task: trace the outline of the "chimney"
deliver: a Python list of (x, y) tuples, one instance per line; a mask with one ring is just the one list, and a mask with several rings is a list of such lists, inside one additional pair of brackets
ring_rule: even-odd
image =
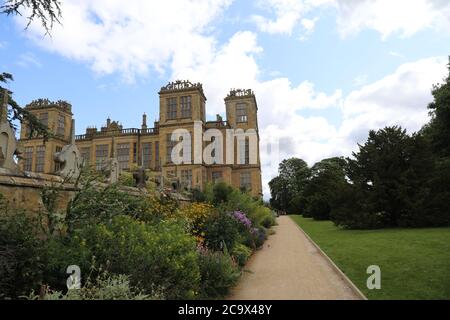
[(142, 129), (147, 129), (147, 115), (144, 113), (142, 117)]
[(107, 121), (107, 126), (108, 128), (111, 124), (111, 120), (108, 116)]

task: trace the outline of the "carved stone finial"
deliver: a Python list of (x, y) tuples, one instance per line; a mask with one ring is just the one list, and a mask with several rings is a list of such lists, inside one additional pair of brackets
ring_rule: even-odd
[(18, 154), (17, 147), (17, 143), (15, 133), (8, 120), (7, 116), (8, 108), (8, 92), (5, 88), (2, 104), (0, 106), (0, 168), (8, 169), (13, 171), (17, 171), (17, 165), (14, 159), (14, 155)]
[(144, 168), (143, 167), (139, 167), (133, 174), (133, 179), (134, 177), (136, 187), (139, 188), (145, 188), (146, 186), (146, 182), (148, 179)]
[(81, 166), (82, 162), (79, 150), (75, 143), (75, 120), (72, 120), (71, 129), (71, 140), (69, 145), (64, 146), (60, 152), (55, 153), (54, 158), (55, 162), (60, 164), (60, 170), (56, 173), (65, 178), (76, 178), (80, 173)]

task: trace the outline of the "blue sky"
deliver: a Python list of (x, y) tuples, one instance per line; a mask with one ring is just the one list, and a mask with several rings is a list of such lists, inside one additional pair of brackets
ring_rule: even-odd
[(90, 125), (102, 126), (107, 117), (121, 121), (126, 128), (140, 126), (142, 112), (147, 112), (151, 121), (158, 118), (158, 92), (160, 87), (177, 78), (186, 78), (203, 83), (208, 99), (207, 109), (210, 117), (224, 112), (223, 99), (231, 87), (254, 88), (260, 109), (260, 125), (262, 141), (279, 140), (279, 152), (276, 158), (262, 150), (264, 183), (275, 175), (277, 166), (274, 162), (290, 156), (302, 157), (311, 164), (324, 157), (350, 154), (358, 142), (364, 140), (369, 130), (397, 123), (412, 131), (419, 129), (427, 120), (426, 104), (431, 100), (430, 87), (444, 77), (450, 49), (450, 4), (440, 0), (355, 1), (333, 0), (259, 0), (255, 1), (231, 0), (171, 0), (163, 3), (133, 0), (124, 8), (119, 0), (63, 0), (63, 25), (54, 27), (52, 38), (45, 36), (37, 23), (24, 31), (24, 18), (0, 16), (0, 70), (12, 73), (16, 80), (9, 85), (16, 99), (22, 106), (36, 98), (64, 99), (72, 103), (79, 135)]

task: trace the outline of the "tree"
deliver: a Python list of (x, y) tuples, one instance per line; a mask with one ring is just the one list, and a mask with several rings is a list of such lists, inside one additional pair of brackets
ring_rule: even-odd
[(28, 19), (27, 27), (36, 19), (40, 20), (42, 26), (45, 30), (48, 35), (49, 33), (55, 23), (60, 23), (61, 11), (61, 2), (58, 0), (5, 0), (4, 4), (0, 8), (0, 13), (3, 13), (7, 15), (22, 15), (22, 11), (26, 11), (30, 12), (30, 14), (27, 19)]
[(342, 189), (343, 185), (346, 184), (346, 170), (347, 163), (345, 159), (341, 157), (335, 157), (333, 158), (325, 159), (315, 164), (311, 169), (311, 176), (305, 188), (303, 196), (305, 203), (305, 207), (303, 213), (304, 216), (313, 218), (317, 220), (328, 220), (330, 217), (330, 213), (332, 208), (338, 205), (336, 202), (336, 195), (338, 190)]
[(289, 213), (297, 213), (301, 208), (301, 196), (310, 174), (310, 171), (307, 164), (304, 160), (296, 158), (290, 158), (292, 159), (283, 160), (279, 166), (279, 175), (268, 183), (271, 190), (271, 205), (276, 209), (285, 211)]
[(438, 155), (444, 157), (450, 157), (450, 62), (448, 66), (449, 70), (449, 75), (443, 84), (433, 86), (432, 94), (435, 100), (428, 105), (432, 119), (429, 124), (423, 130), (431, 137), (434, 151)]

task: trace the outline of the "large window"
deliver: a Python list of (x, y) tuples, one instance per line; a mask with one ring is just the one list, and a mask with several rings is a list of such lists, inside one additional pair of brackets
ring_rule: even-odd
[(181, 97), (181, 114), (182, 118), (190, 118), (192, 117), (191, 106), (191, 96), (185, 96)]
[(168, 120), (172, 120), (177, 118), (177, 98), (168, 98), (167, 101), (167, 118)]
[(181, 170), (181, 182), (183, 186), (189, 189), (192, 187), (192, 170)]
[(96, 154), (95, 152), (96, 160), (96, 168), (97, 170), (101, 170), (103, 165), (106, 161), (108, 158), (108, 145), (97, 145), (96, 148)]
[(44, 172), (45, 158), (45, 146), (38, 146), (36, 152), (36, 162), (35, 171), (39, 173), (40, 173)]
[(249, 172), (242, 172), (240, 175), (240, 185), (241, 189), (250, 190), (251, 190), (251, 173)]
[(90, 147), (84, 147), (80, 149), (81, 157), (84, 163), (84, 164), (88, 166), (90, 163)]
[(47, 127), (48, 127), (48, 124), (49, 116), (48, 112), (44, 112), (46, 113), (40, 113), (39, 116), (39, 121), (44, 125)]
[(242, 164), (247, 165), (250, 163), (249, 156), (249, 140), (250, 139), (246, 138), (239, 141), (239, 164)]
[(238, 103), (236, 107), (236, 119), (237, 123), (247, 123), (248, 119), (247, 110), (247, 105), (242, 103)]
[(167, 138), (166, 143), (167, 147), (166, 148), (166, 163), (172, 163), (172, 151), (177, 142), (171, 140), (171, 134), (167, 134)]
[(222, 172), (223, 171), (213, 171), (212, 174), (212, 180), (213, 184), (215, 184), (221, 181), (223, 177)]
[(149, 169), (151, 168), (152, 154), (152, 144), (151, 142), (149, 143), (143, 143), (142, 148), (142, 156), (143, 166), (145, 169)]
[(159, 141), (156, 141), (155, 144), (155, 166), (158, 171), (160, 169), (160, 165), (159, 150)]
[[(61, 170), (61, 164), (60, 162), (56, 162), (55, 160), (55, 172), (57, 172)], [(62, 151), (62, 147), (58, 146), (56, 146), (55, 151), (57, 153), (61, 152)]]
[(119, 165), (119, 169), (122, 170), (127, 169), (129, 168), (130, 154), (130, 144), (128, 143), (124, 143), (122, 144), (118, 144), (117, 147), (117, 157)]
[(58, 135), (64, 136), (65, 132), (65, 116), (63, 114), (59, 114), (58, 117), (57, 134)]
[(32, 167), (33, 157), (34, 148), (32, 147), (26, 147), (24, 151), (24, 170), (27, 171), (32, 171)]

